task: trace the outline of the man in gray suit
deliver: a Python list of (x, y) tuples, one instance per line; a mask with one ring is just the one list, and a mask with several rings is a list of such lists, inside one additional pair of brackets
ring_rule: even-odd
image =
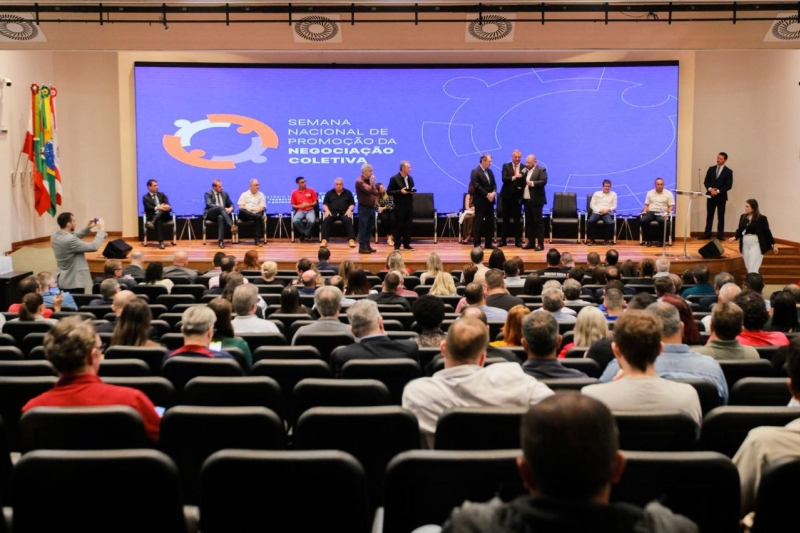
[(338, 287), (330, 285), (326, 285), (317, 289), (314, 295), (315, 308), (320, 315), (321, 318), (314, 323), (300, 327), (295, 334), (292, 340), (292, 345), (296, 345), (297, 335), (308, 333), (321, 333), (344, 334), (352, 336), (350, 325), (340, 322), (339, 317), (343, 296), (342, 292)]
[[(95, 252), (101, 247), (107, 235), (104, 229), (104, 219), (91, 219), (86, 227), (75, 233), (76, 221), (73, 213), (65, 212), (56, 217), (60, 229), (51, 235), (51, 244), (57, 264), (56, 277), (59, 288), (72, 293), (84, 294), (86, 287), (91, 286), (92, 281), (88, 264), (84, 254), (88, 252)], [(81, 240), (93, 227), (97, 227), (97, 234), (92, 242), (85, 242)]]
[[(542, 219), (543, 206), (547, 203), (545, 189), (547, 182), (547, 170), (538, 164), (535, 155), (527, 155), (526, 160), (526, 165), (522, 172), (525, 179), (526, 185), (523, 191), (523, 201), (525, 205), (526, 227), (526, 235), (528, 242), (524, 248), (543, 252), (544, 236), (544, 223)], [(539, 241), (536, 245), (534, 241)]]

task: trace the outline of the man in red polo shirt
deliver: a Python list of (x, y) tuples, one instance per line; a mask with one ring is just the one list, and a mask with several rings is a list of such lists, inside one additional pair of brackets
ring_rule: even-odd
[[(292, 222), (296, 233), (299, 234), (299, 239), (302, 242), (311, 237), (312, 230), (316, 221), (316, 213), (315, 209), (318, 205), (318, 195), (314, 190), (306, 186), (306, 181), (304, 177), (297, 177), (296, 181), (298, 188), (291, 193), (291, 203), (292, 207), (295, 211)], [(303, 227), (302, 220), (306, 219), (306, 225)]]
[(79, 317), (70, 317), (61, 320), (46, 334), (44, 342), (45, 357), (54, 365), (60, 376), (54, 388), (29, 401), (21, 410), (25, 412), (36, 407), (75, 407), (121, 405), (132, 407), (141, 415), (147, 435), (154, 444), (158, 443), (160, 419), (153, 404), (143, 392), (127, 387), (116, 386), (103, 383), (97, 374), (103, 355), (100, 350), (101, 342), (91, 321), (83, 320)]

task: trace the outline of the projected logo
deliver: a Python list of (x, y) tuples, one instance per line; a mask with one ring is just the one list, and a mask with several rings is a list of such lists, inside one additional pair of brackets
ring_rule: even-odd
[[(277, 148), (279, 143), (277, 135), (273, 129), (264, 123), (249, 117), (230, 114), (209, 114), (206, 119), (193, 122), (183, 119), (175, 121), (174, 125), (179, 128), (174, 135), (163, 135), (163, 147), (173, 158), (185, 164), (201, 168), (218, 170), (235, 169), (238, 163), (252, 162), (258, 164), (266, 162), (267, 158), (263, 155), (266, 150)], [(191, 148), (193, 136), (202, 131), (213, 128), (228, 128), (234, 125), (238, 125), (237, 132), (242, 135), (257, 134), (250, 138), (250, 147), (238, 153), (227, 155), (215, 155), (208, 157), (205, 150)]]

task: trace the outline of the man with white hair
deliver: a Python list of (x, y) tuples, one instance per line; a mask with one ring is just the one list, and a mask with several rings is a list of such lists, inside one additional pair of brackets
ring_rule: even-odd
[(106, 278), (100, 285), (100, 291), (102, 298), (92, 300), (87, 304), (90, 306), (98, 306), (111, 305), (113, 302), (114, 295), (120, 291), (121, 289), (120, 285), (117, 279), (113, 278)]
[(300, 327), (295, 334), (291, 344), (295, 346), (298, 335), (308, 333), (328, 333), (352, 335), (350, 326), (340, 321), (339, 318), (343, 296), (342, 292), (338, 287), (330, 285), (326, 285), (318, 288), (314, 295), (314, 307), (319, 314), (321, 318), (314, 323)]
[(130, 265), (123, 269), (122, 276), (144, 277), (145, 273), (144, 260), (144, 253), (138, 250), (132, 252), (130, 255)]
[(333, 188), (324, 195), (323, 204), (323, 210), (322, 237), (321, 246), (327, 246), (332, 224), (338, 220), (344, 224), (350, 248), (355, 248), (353, 220), (353, 212), (355, 208), (355, 200), (351, 191), (347, 190), (344, 186), (344, 180), (340, 177), (336, 177)]
[(661, 257), (656, 260), (656, 272), (653, 276), (653, 278), (664, 277), (669, 276), (670, 266), (671, 264), (668, 258)]
[[(726, 283), (719, 288), (719, 293), (717, 297), (717, 303), (726, 302), (733, 302), (734, 298), (742, 291), (740, 287), (731, 281), (731, 282)], [(710, 331), (711, 329), (712, 315), (706, 315), (701, 320), (704, 327), (704, 331)], [(714, 306), (711, 306), (712, 312)]]
[(184, 311), (181, 321), (182, 325), (181, 329), (184, 339), (184, 346), (172, 351), (165, 356), (164, 361), (175, 356), (201, 357), (234, 359), (230, 353), (223, 351), (211, 351), (209, 347), (213, 338), (216, 315), (213, 310), (205, 306), (193, 306)]
[(546, 312), (553, 315), (559, 323), (577, 323), (577, 318), (572, 310), (573, 315), (564, 311), (564, 294), (561, 289), (551, 288), (543, 290), (542, 297), (543, 307), (535, 312)]
[(383, 320), (374, 301), (362, 299), (350, 307), (347, 312), (351, 330), (358, 343), (347, 346), (336, 351), (332, 358), (334, 372), (338, 375), (346, 362), (355, 359), (374, 359), (409, 358), (418, 361), (419, 357), (418, 345), (414, 341), (408, 340), (392, 340), (386, 335), (383, 324)]
[(259, 318), (256, 314), (259, 296), (257, 287), (252, 284), (244, 284), (239, 286), (234, 290), (233, 299), (233, 309), (237, 316), (232, 321), (233, 330), (235, 334), (250, 333), (279, 333), (279, 329), (273, 322)]
[(173, 260), (173, 265), (164, 269), (163, 273), (164, 277), (185, 277), (189, 278), (190, 282), (194, 283), (198, 276), (199, 272), (188, 267), (188, 253), (185, 251), (178, 251), (174, 253)]
[(374, 233), (375, 223), (375, 211), (378, 201), (379, 194), (376, 187), (375, 178), (372, 165), (364, 163), (361, 169), (361, 175), (356, 179), (355, 186), (358, 203), (359, 229), (359, 253), (364, 254), (374, 253), (378, 251), (370, 246), (370, 236)]
[[(249, 183), (249, 189), (241, 194), (237, 203), (239, 207), (239, 219), (245, 222), (252, 221), (254, 224), (254, 244), (259, 247), (263, 246), (260, 240), (264, 235), (264, 220), (266, 216), (266, 197), (259, 189), (259, 183), (257, 179), (251, 179)], [(266, 243), (266, 238), (263, 242)]]

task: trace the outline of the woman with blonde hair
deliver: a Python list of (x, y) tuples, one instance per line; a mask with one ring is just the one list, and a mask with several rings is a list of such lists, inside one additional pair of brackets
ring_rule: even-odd
[(244, 257), (244, 261), (242, 266), (242, 270), (247, 270), (258, 271), (261, 267), (261, 263), (258, 254), (258, 250), (249, 250)]
[(524, 317), (531, 313), (530, 309), (523, 305), (516, 305), (509, 310), (507, 318), (502, 330), (503, 336), (503, 340), (495, 341), (490, 343), (491, 346), (502, 347), (521, 346), (522, 332), (522, 321)]
[(457, 290), (455, 284), (454, 279), (450, 273), (444, 272), (440, 272), (435, 278), (428, 294), (436, 296), (452, 296), (457, 294)]
[(345, 288), (348, 286), (348, 282), (351, 272), (356, 269), (355, 264), (350, 260), (345, 260), (340, 263), (338, 271), (338, 275), (342, 278)]
[(604, 314), (597, 307), (591, 306), (584, 306), (577, 315), (577, 321), (573, 331), (574, 341), (563, 346), (557, 358), (564, 358), (569, 350), (573, 348), (590, 348), (595, 342), (609, 337), (608, 323)]
[(427, 262), (427, 271), (420, 275), (420, 284), (426, 284), (426, 280), (434, 280), (438, 274), (444, 271), (444, 268), (440, 256), (436, 252), (432, 252), (428, 255)]
[(259, 284), (270, 285), (285, 285), (282, 281), (276, 279), (277, 271), (278, 270), (277, 265), (274, 261), (264, 261), (260, 268), (263, 282)]
[(397, 270), (406, 274), (410, 274), (413, 272), (405, 266), (403, 258), (399, 251), (393, 251), (388, 254), (386, 261), (386, 266), (385, 270), (390, 271)]

